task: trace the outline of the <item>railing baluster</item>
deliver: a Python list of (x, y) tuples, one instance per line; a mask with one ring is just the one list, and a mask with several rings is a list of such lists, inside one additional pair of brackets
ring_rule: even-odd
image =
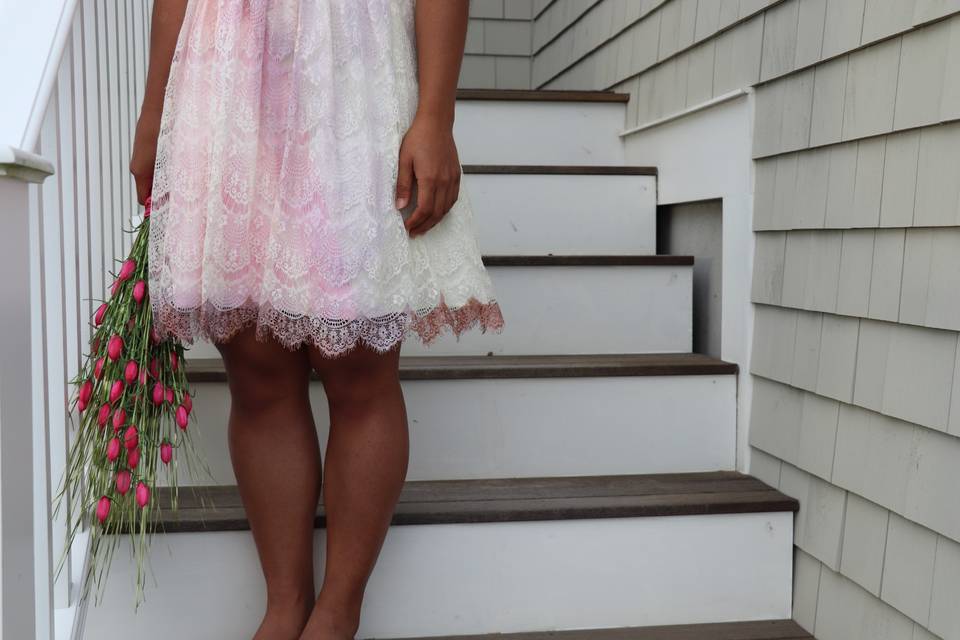
[(74, 166), (75, 170), (77, 219), (77, 240), (76, 244), (78, 272), (78, 290), (77, 329), (81, 348), (89, 344), (90, 334), (90, 326), (88, 320), (90, 312), (91, 280), (91, 246), (89, 181), (90, 173), (87, 154), (88, 142), (86, 125), (87, 119), (87, 107), (85, 89), (87, 79), (84, 52), (83, 23), (82, 17), (79, 12), (73, 23), (72, 36), (74, 117), (73, 124), (76, 153)]
[[(62, 355), (65, 365), (63, 378), (64, 398), (58, 406), (63, 415), (62, 431), (51, 433), (50, 475), (54, 492), (65, 468), (69, 436), (67, 402), (70, 392), (69, 381), (79, 368), (79, 351), (78, 318), (79, 294), (76, 243), (77, 229), (75, 164), (77, 155), (73, 132), (75, 107), (73, 101), (72, 44), (68, 41), (59, 69), (57, 86), (59, 175), (61, 233), (60, 238), (61, 270), (60, 315), (63, 324)], [(54, 565), (65, 543), (67, 530), (66, 513), (62, 511), (52, 524), (52, 545), (55, 556), (51, 559)], [(69, 606), (70, 566), (66, 565), (59, 579), (54, 583), (54, 608)]]
[(104, 227), (102, 236), (104, 244), (103, 264), (105, 292), (111, 283), (109, 274), (114, 268), (114, 257), (117, 253), (114, 214), (113, 184), (111, 166), (113, 159), (111, 151), (111, 119), (110, 100), (111, 82), (109, 52), (109, 38), (107, 14), (109, 2), (94, 2), (96, 10), (96, 49), (98, 57), (98, 95), (100, 153), (101, 207)]
[(59, 172), (46, 180), (40, 188), (41, 241), (43, 254), (42, 321), (44, 329), (43, 359), (46, 365), (46, 374), (43, 386), (35, 390), (43, 395), (43, 429), (36, 431), (39, 441), (35, 441), (35, 494), (38, 499), (35, 509), (36, 526), (35, 541), (38, 611), (50, 613), (46, 616), (38, 616), (37, 637), (45, 639), (52, 637), (54, 604), (53, 565), (54, 525), (51, 518), (52, 485), (55, 481), (53, 474), (53, 459), (62, 444), (58, 436), (64, 432), (65, 404), (68, 392), (64, 383), (66, 375), (64, 357), (64, 332), (62, 312), (61, 214), (59, 169), (62, 165), (59, 150), (58, 127), (59, 92), (55, 86), (40, 132), (39, 151), (42, 156), (51, 159)]
[(136, 57), (134, 68), (136, 75), (136, 87), (132, 112), (135, 124), (143, 94), (145, 85), (147, 45), (147, 35), (145, 27), (146, 20), (145, 13), (146, 9), (143, 0), (134, 0), (133, 5), (134, 20), (133, 25), (133, 37), (136, 44), (134, 48)]
[(84, 0), (80, 10), (84, 45), (84, 60), (86, 80), (84, 85), (85, 103), (85, 122), (87, 141), (84, 149), (88, 178), (91, 241), (90, 245), (91, 261), (91, 299), (96, 300), (102, 299), (105, 288), (104, 266), (105, 262), (102, 187), (102, 163), (100, 125), (100, 105), (101, 95), (99, 75), (100, 70), (99, 63), (95, 0)]
[[(118, 258), (123, 252), (125, 239), (123, 231), (122, 156), (121, 130), (122, 126), (121, 99), (122, 84), (121, 61), (119, 57), (119, 42), (118, 3), (108, 2), (106, 6), (106, 36), (108, 59), (108, 76), (107, 93), (109, 97), (109, 164), (107, 168), (110, 175), (111, 211), (113, 215), (113, 235), (114, 239), (113, 256)], [(115, 272), (118, 266), (111, 264), (111, 270)]]
[[(119, 107), (121, 115), (119, 119), (119, 154), (117, 162), (121, 204), (119, 208), (122, 216), (121, 228), (127, 229), (130, 223), (131, 193), (131, 179), (127, 169), (130, 156), (131, 140), (131, 105), (130, 100), (132, 77), (130, 70), (132, 63), (128, 44), (129, 38), (129, 2), (119, 2), (117, 6), (117, 18), (116, 25), (118, 41), (118, 64), (119, 80), (118, 89)], [(122, 233), (123, 255), (127, 254), (132, 244), (130, 234)]]

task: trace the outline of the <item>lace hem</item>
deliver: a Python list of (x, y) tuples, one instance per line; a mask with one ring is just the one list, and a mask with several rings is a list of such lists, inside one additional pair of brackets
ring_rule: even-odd
[(203, 337), (213, 342), (225, 342), (247, 327), (254, 325), (257, 339), (264, 340), (269, 336), (291, 351), (307, 344), (317, 347), (326, 357), (334, 358), (346, 354), (362, 343), (382, 354), (390, 350), (413, 332), (427, 346), (449, 330), (457, 337), (476, 326), (483, 332), (501, 333), (504, 322), (499, 304), (494, 299), (484, 303), (472, 296), (463, 306), (449, 308), (441, 294), (440, 302), (432, 307), (416, 310), (411, 309), (370, 318), (337, 319), (290, 315), (269, 305), (250, 302), (238, 308), (221, 309), (207, 302), (201, 309), (181, 310), (167, 303), (153, 310), (155, 325), (160, 335), (172, 337), (191, 345), (196, 337)]

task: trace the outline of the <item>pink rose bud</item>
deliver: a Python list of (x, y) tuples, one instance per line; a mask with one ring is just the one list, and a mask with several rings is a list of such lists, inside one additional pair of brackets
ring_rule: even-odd
[(159, 375), (159, 364), (157, 358), (152, 358), (149, 364), (149, 370), (150, 374), (153, 378), (157, 378)]
[(124, 469), (117, 473), (115, 483), (117, 492), (122, 495), (126, 495), (132, 483), (132, 478), (129, 470)]
[(111, 296), (115, 296), (120, 287), (122, 283), (121, 279), (116, 279), (111, 286)]
[(127, 325), (127, 329), (132, 332), (134, 330), (135, 326), (135, 318), (131, 316), (128, 320)]
[(151, 335), (151, 340), (153, 344), (158, 344), (162, 341), (161, 337), (159, 333), (155, 327), (151, 326), (150, 337)]
[(141, 481), (139, 481), (136, 490), (136, 502), (141, 508), (146, 506), (148, 504), (150, 497), (150, 492), (148, 486)]
[(167, 403), (172, 404), (174, 401), (174, 391), (172, 387), (167, 387), (165, 391), (165, 399)]
[(179, 362), (178, 357), (176, 352), (170, 351), (170, 363), (172, 371), (177, 371)]
[(164, 441), (161, 445), (160, 450), (160, 455), (161, 459), (164, 464), (169, 464), (172, 459), (173, 451), (172, 445), (168, 441)]
[(78, 400), (77, 404), (77, 408), (80, 413), (84, 412), (87, 407), (88, 403), (87, 402), (82, 400)]
[(101, 524), (105, 521), (109, 514), (111, 505), (111, 501), (108, 497), (104, 496), (99, 499), (96, 512), (96, 516)]
[(115, 431), (121, 428), (126, 423), (127, 415), (123, 408), (118, 408), (113, 415), (112, 424), (115, 430)]
[(133, 425), (130, 425), (124, 433), (124, 445), (128, 450), (136, 448), (138, 445), (139, 441), (137, 428)]
[(123, 281), (129, 280), (133, 275), (136, 269), (136, 261), (132, 259), (127, 259), (122, 263), (119, 275), (118, 276), (118, 280)]
[(104, 427), (107, 423), (109, 419), (110, 415), (110, 405), (105, 403), (100, 408), (98, 414), (97, 422), (100, 428)]
[(102, 379), (105, 364), (105, 360), (103, 357), (99, 357), (95, 364), (94, 373), (95, 378), (98, 380)]
[(98, 308), (95, 313), (94, 318), (94, 322), (96, 326), (100, 326), (102, 323), (106, 312), (108, 308), (108, 304), (103, 302)]
[(110, 440), (107, 447), (107, 459), (112, 462), (116, 460), (120, 453), (122, 445), (119, 439), (115, 437)]
[(116, 361), (121, 355), (124, 345), (122, 338), (118, 335), (114, 335), (108, 340), (107, 355), (111, 361)]
[(140, 448), (129, 449), (127, 456), (127, 463), (130, 468), (133, 469), (137, 467), (139, 463), (140, 459)]
[(155, 405), (159, 405), (163, 403), (165, 393), (163, 383), (157, 382), (154, 386), (152, 392), (152, 400)]
[(144, 369), (140, 369), (139, 374), (138, 381), (140, 385), (147, 385), (147, 371), (144, 367)]
[(133, 384), (137, 379), (139, 371), (136, 361), (132, 360), (129, 360), (125, 367), (124, 374), (125, 381), (129, 384)]
[(114, 403), (122, 396), (124, 389), (124, 382), (121, 380), (115, 380), (112, 385), (109, 394), (109, 399), (110, 403)]
[(139, 280), (134, 284), (133, 291), (133, 295), (134, 299), (138, 304), (142, 303), (146, 295), (147, 290), (147, 286), (145, 280)]
[(187, 429), (188, 421), (188, 413), (186, 409), (182, 404), (177, 409), (175, 415), (175, 420), (178, 426), (183, 430)]
[(189, 393), (185, 393), (183, 398), (182, 405), (186, 410), (188, 414), (192, 413), (192, 398)]
[(88, 379), (84, 381), (80, 387), (79, 392), (79, 400), (84, 403), (88, 403), (92, 395), (93, 391), (93, 386), (92, 381)]

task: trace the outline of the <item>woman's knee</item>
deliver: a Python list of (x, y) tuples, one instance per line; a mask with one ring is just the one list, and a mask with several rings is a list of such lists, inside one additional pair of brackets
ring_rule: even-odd
[(383, 353), (379, 353), (371, 349), (358, 347), (354, 351), (336, 358), (326, 358), (317, 353), (311, 353), (310, 364), (322, 381), (329, 402), (352, 404), (372, 401), (399, 386), (398, 360), (398, 349)]
[(239, 336), (224, 344), (217, 345), (223, 357), (233, 406), (249, 411), (265, 410), (306, 392), (309, 370), (305, 353), (286, 350), (274, 341), (259, 341), (250, 332)]

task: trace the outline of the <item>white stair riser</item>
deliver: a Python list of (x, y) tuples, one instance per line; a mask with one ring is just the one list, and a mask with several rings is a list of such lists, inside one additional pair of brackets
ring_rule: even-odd
[(652, 176), (626, 175), (564, 175), (468, 174), (465, 178), (465, 189), (474, 209), (478, 241), (483, 253), (491, 255), (518, 254), (525, 255), (600, 254), (651, 255), (656, 253), (656, 178)]
[[(660, 517), (469, 524), (399, 526), (391, 528), (368, 586), (358, 637), (401, 637), (656, 625), (785, 618), (791, 615), (792, 516), (788, 512), (733, 515)], [(188, 638), (198, 640), (249, 637), (260, 621), (264, 604), (264, 587), (250, 532), (221, 532), (158, 535), (153, 544), (153, 567), (159, 586), (149, 582), (146, 602), (135, 615), (132, 608), (132, 574), (136, 571), (124, 553), (115, 555), (103, 606), (89, 611), (86, 638), (99, 640)], [(317, 531), (315, 568), (320, 582), (325, 533)]]
[[(560, 266), (552, 267), (504, 266), (489, 268), (505, 323), (501, 334), (485, 333), (474, 327), (457, 338), (448, 330), (429, 345), (424, 345), (411, 333), (402, 346), (402, 355), (530, 355), (608, 353), (665, 353), (688, 352), (692, 349), (692, 266)], [(211, 344), (197, 342), (187, 356), (194, 358), (219, 357)]]
[[(666, 376), (402, 381), (410, 431), (409, 480), (428, 480), (651, 473), (733, 470), (735, 466), (736, 376)], [(231, 399), (225, 383), (195, 384), (197, 426), (214, 479), (200, 478), (200, 483), (237, 484), (228, 455), (226, 426)], [(329, 429), (327, 402), (320, 382), (311, 384), (311, 400), (323, 451)], [(189, 483), (189, 476), (180, 473), (180, 483)]]
[(454, 131), (460, 158), (464, 164), (562, 164), (586, 165), (623, 164), (624, 150), (619, 134), (624, 125), (626, 105), (618, 103), (582, 103), (495, 101), (458, 101)]
[(445, 355), (492, 354), (529, 355), (606, 353), (656, 353), (689, 352), (692, 348), (692, 266), (578, 266), (544, 267), (507, 266), (489, 268), (505, 323), (501, 334), (483, 333), (474, 329), (461, 335), (459, 340), (448, 332), (427, 346), (416, 339), (404, 341), (403, 355)]

